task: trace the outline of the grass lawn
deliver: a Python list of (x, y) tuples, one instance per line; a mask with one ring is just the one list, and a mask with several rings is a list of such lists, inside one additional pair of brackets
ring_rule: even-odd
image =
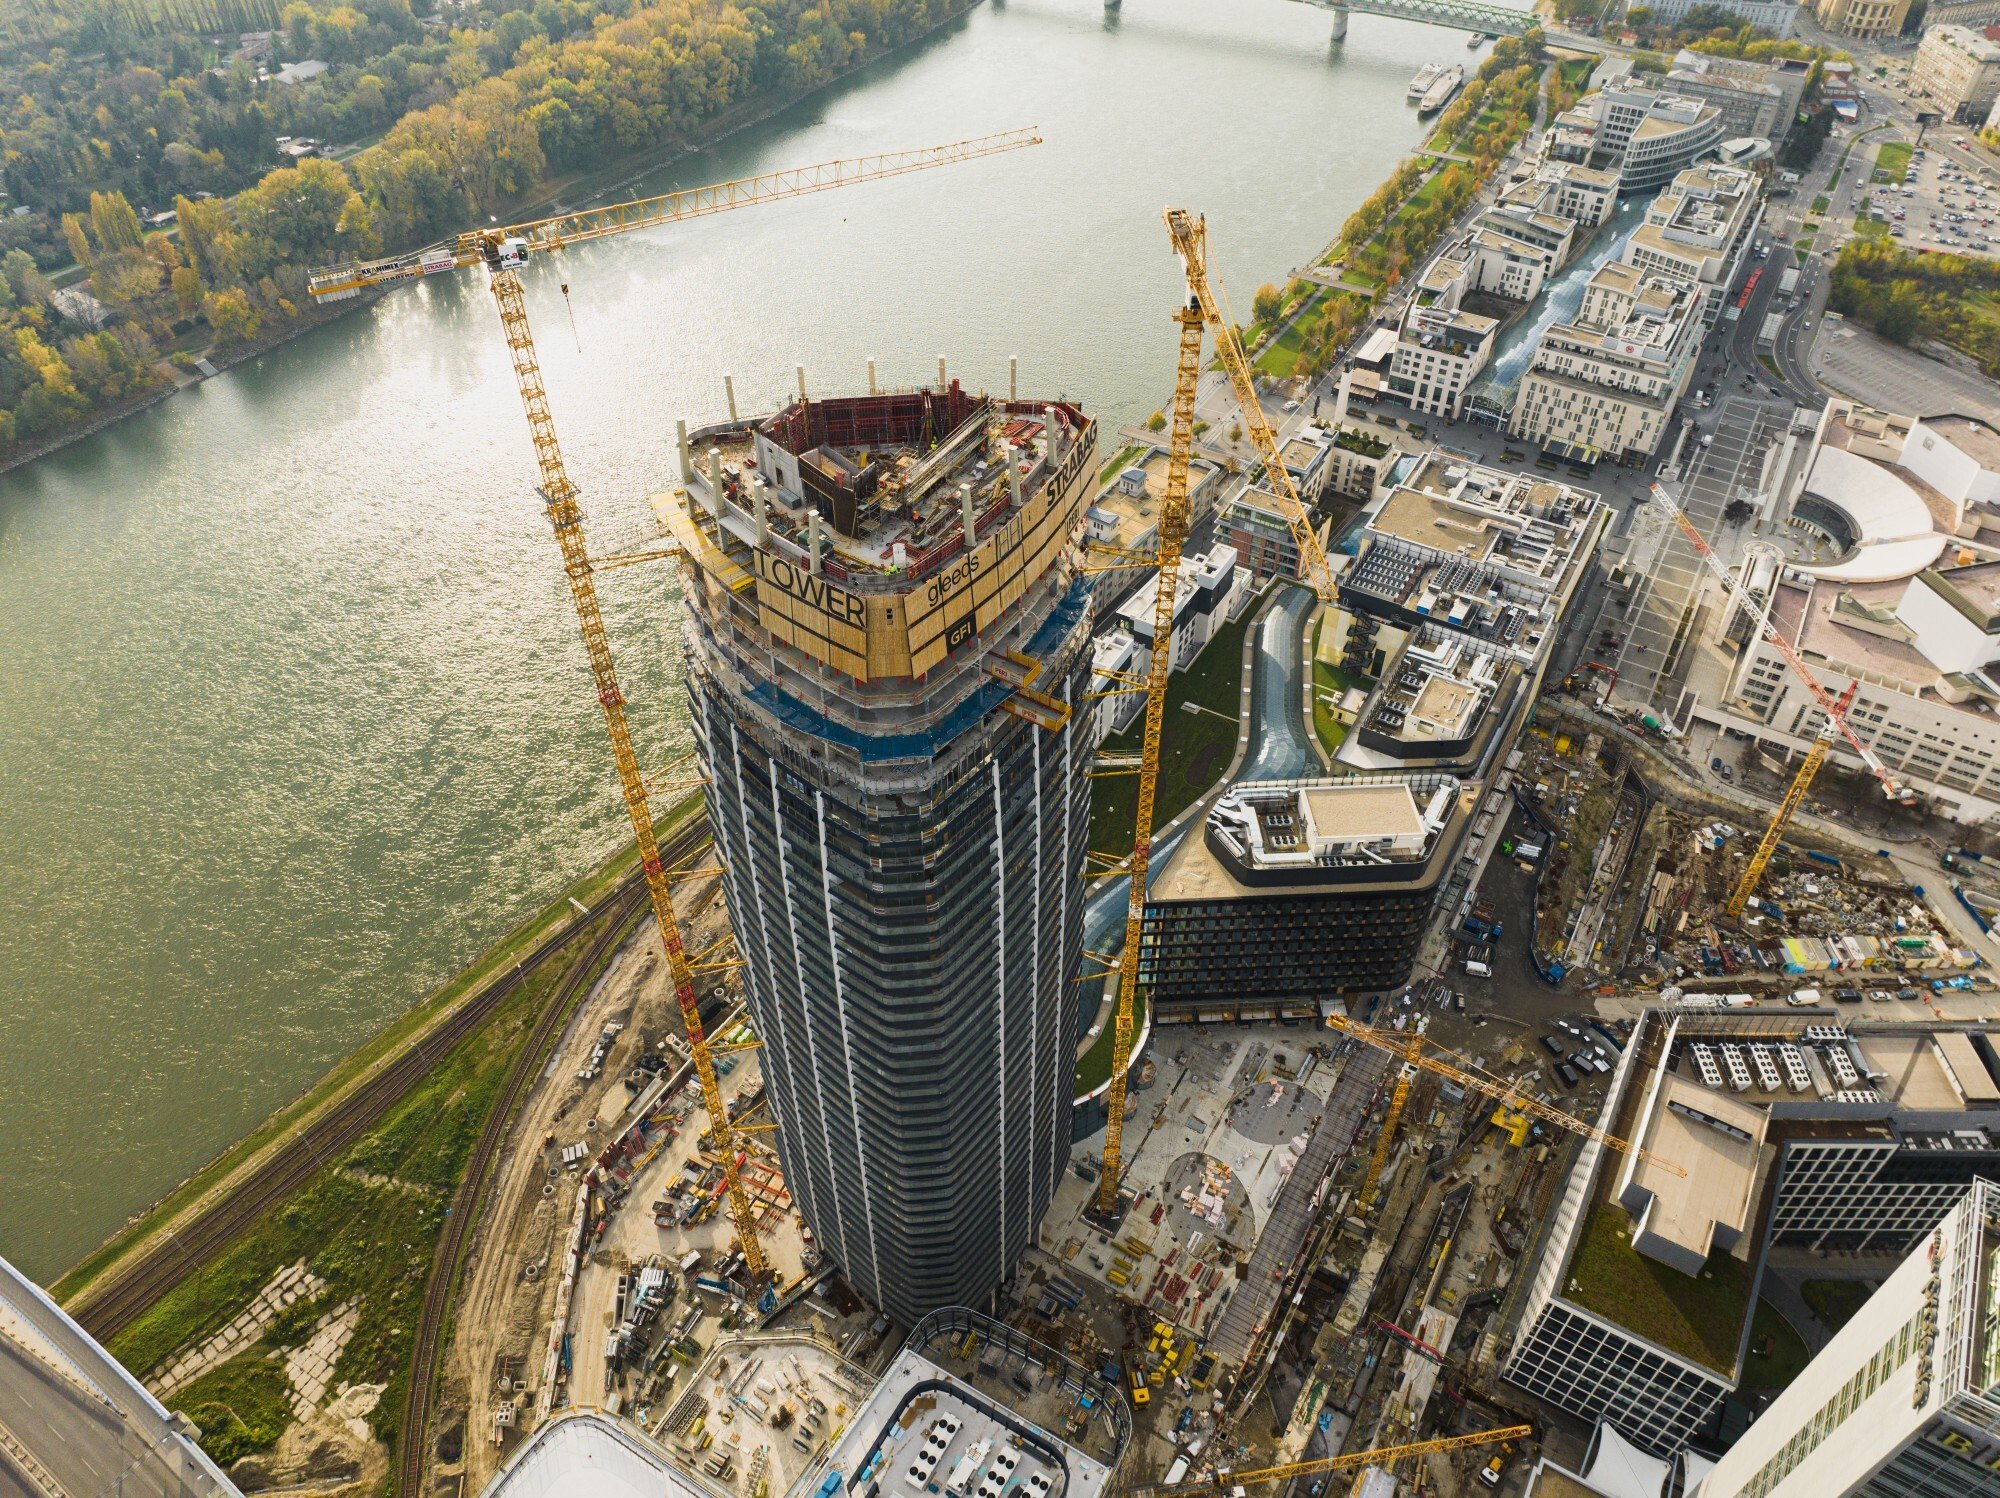
[[(50, 1290), (57, 1300), (66, 1301), (161, 1229), (269, 1143), (313, 1113), (436, 1019), (441, 1011), (508, 966), (573, 917), (571, 897), (589, 906), (634, 867), (637, 847), (627, 846), (503, 937), (467, 969), (383, 1029), (311, 1087), (70, 1269)], [(657, 828), (662, 836), (701, 809), (700, 795), (690, 795), (661, 814)]]
[(1871, 183), (1902, 183), (1907, 175), (1909, 161), (1913, 148), (1909, 143), (1893, 141), (1882, 144), (1877, 154)]
[(329, 1285), (318, 1306), (294, 1306), (257, 1347), (168, 1401), (208, 1429), (199, 1408), (228, 1404), (237, 1418), (219, 1422), (203, 1441), (220, 1461), (269, 1445), (284, 1428), (252, 1415), (272, 1378), (282, 1399), (283, 1367), (262, 1359), (263, 1352), (304, 1342), (320, 1312), (358, 1296), (360, 1320), (331, 1381), (388, 1385), (369, 1423), (393, 1446), (405, 1398), (410, 1346), (435, 1244), (454, 1188), (509, 1065), (549, 994), (607, 916), (580, 931), (566, 958), (552, 960), (505, 1000), (486, 1023), (459, 1045), (373, 1132), (336, 1158), (216, 1259), (185, 1280), (108, 1343), (109, 1350), (142, 1377), (176, 1352), (220, 1330), (280, 1268), (302, 1260)]
[(1865, 1282), (1852, 1280), (1810, 1280), (1800, 1284), (1800, 1291), (1818, 1321), (1830, 1332), (1837, 1333), (1861, 1308), (1872, 1295), (1874, 1287)]
[(1854, 222), (1854, 228), (1857, 235), (1872, 238), (1889, 238), (1890, 223), (1863, 214), (1857, 216)]
[[(1761, 1390), (1780, 1390), (1789, 1385), (1803, 1370), (1810, 1358), (1806, 1345), (1797, 1331), (1769, 1302), (1760, 1298), (1755, 1308), (1749, 1350), (1746, 1355), (1741, 1381), (1743, 1387)], [(1769, 1356), (1759, 1356), (1757, 1350), (1768, 1336), (1772, 1340)]]
[(1283, 333), (1266, 345), (1255, 358), (1254, 365), (1258, 371), (1276, 378), (1289, 378), (1294, 372), (1298, 360), (1302, 353), (1305, 335), (1316, 314), (1309, 309), (1288, 324)]
[(1830, 199), (1826, 194), (1816, 196), (1809, 211), (1814, 215), (1825, 216), (1830, 206)]
[(1324, 660), (1316, 658), (1313, 663), (1313, 712), (1314, 728), (1322, 746), (1330, 756), (1336, 753), (1348, 734), (1350, 725), (1335, 718), (1325, 698), (1329, 693), (1338, 698), (1350, 687), (1364, 684), (1360, 679)]
[[(1113, 1025), (1108, 1019), (1104, 1028), (1088, 1050), (1077, 1060), (1076, 1095), (1081, 1096), (1103, 1084), (1109, 1078), (1115, 1035)], [(1135, 1040), (1143, 1027), (1147, 1010), (1147, 994), (1142, 987), (1135, 996), (1133, 1033)]]
[(1630, 1221), (1623, 1209), (1610, 1201), (1595, 1208), (1571, 1266), (1566, 1296), (1580, 1306), (1604, 1316), (1664, 1348), (1726, 1376), (1732, 1373), (1749, 1301), (1750, 1267), (1724, 1253), (1712, 1256), (1700, 1277), (1689, 1277), (1632, 1249)]
[(282, 1361), (270, 1355), (270, 1349), (261, 1343), (205, 1374), (175, 1394), (172, 1403), (199, 1427), (201, 1444), (218, 1463), (225, 1466), (243, 1456), (270, 1448), (292, 1421), (288, 1403), (289, 1384)]
[(1812, 247), (1816, 237), (1816, 232), (1810, 231), (1801, 234), (1795, 244), (1794, 248), (1797, 253), (1802, 255)]
[[(1201, 797), (1219, 780), (1234, 754), (1240, 718), (1243, 635), (1261, 600), (1253, 600), (1237, 619), (1219, 629), (1192, 666), (1169, 678), (1163, 723), (1160, 769), (1155, 798), (1155, 830)], [(1093, 780), (1090, 848), (1123, 858), (1132, 849), (1137, 791), (1136, 773), (1102, 775)], [(1141, 748), (1143, 722), (1137, 715), (1128, 728), (1105, 741), (1103, 753), (1136, 756)], [(1204, 710), (1192, 712), (1184, 705), (1191, 702)]]

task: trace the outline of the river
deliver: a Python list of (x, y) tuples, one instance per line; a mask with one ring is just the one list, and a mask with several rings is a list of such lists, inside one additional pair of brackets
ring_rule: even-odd
[[(254, 1123), (622, 839), (622, 818), (564, 587), (537, 503), (521, 415), (485, 289), (469, 276), (399, 292), (0, 480), (0, 1254), (47, 1279)], [(1471, 60), (1462, 34), (1356, 15), (1346, 47), (1330, 55), (1325, 12), (1280, 0), (1132, 0), (1112, 19), (1090, 0), (995, 0), (918, 45), (719, 145), (629, 181), (630, 196), (809, 161), (1039, 124), (1048, 143), (1031, 151), (591, 245), (527, 277), (557, 419), (600, 551), (644, 534), (645, 495), (668, 478), (674, 418), (715, 418), (729, 370), (747, 407), (775, 402), (801, 361), (818, 390), (859, 386), (869, 354), (890, 382), (930, 379), (941, 351), (967, 383), (999, 386), (1015, 353), (1025, 390), (1078, 397), (1112, 429), (1162, 404), (1171, 376), (1178, 275), (1157, 216), (1168, 200), (1203, 210), (1239, 316), (1258, 285), (1303, 262), (1423, 133), (1403, 91), (1424, 60)], [(606, 578), (607, 612), (651, 764), (685, 751), (669, 572), (635, 567)]]

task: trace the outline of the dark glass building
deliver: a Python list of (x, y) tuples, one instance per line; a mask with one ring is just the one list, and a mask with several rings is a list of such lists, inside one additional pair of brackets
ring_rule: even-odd
[(1089, 667), (1089, 589), (1072, 556), (1095, 470), (1095, 426), (1073, 407), (992, 401), (952, 387), (795, 405), (770, 418), (700, 432), (684, 451), (684, 485), (671, 517), (686, 559), (690, 696), (750, 1012), (758, 1032), (787, 1181), (817, 1241), (861, 1292), (905, 1323), (944, 1305), (982, 1303), (1032, 1240), (1067, 1155), (1076, 1038), (1068, 979), (1079, 964), (1090, 748), (1081, 706)]
[(1444, 774), (1369, 774), (1320, 780), (1238, 784), (1223, 793), (1207, 811), (1199, 836), (1185, 837), (1154, 886), (1142, 930), (1142, 972), (1161, 1011), (1192, 1008), (1197, 1019), (1262, 1018), (1291, 1001), (1394, 988), (1407, 980), (1440, 885), (1451, 868), (1475, 802), (1471, 784)]

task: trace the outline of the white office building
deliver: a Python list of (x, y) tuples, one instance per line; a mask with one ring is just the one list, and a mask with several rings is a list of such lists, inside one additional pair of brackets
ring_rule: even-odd
[[(1829, 692), (1857, 686), (1847, 723), (1938, 814), (1975, 825), (2000, 818), (2000, 544), (2000, 433), (1969, 417), (1909, 419), (1835, 400), (1823, 412), (1796, 495), (1787, 506), (1775, 495), (1771, 509), (1791, 530), (1821, 544), (1820, 559), (1785, 567), (1766, 599), (1770, 625), (1804, 656)], [(1807, 750), (1819, 730), (1818, 706), (1775, 645), (1760, 635), (1732, 660), (1718, 665), (1720, 689), (1702, 694), (1693, 716), (1790, 754)], [(1860, 765), (1842, 742), (1833, 757), (1851, 769)]]
[[(1093, 743), (1099, 743), (1133, 723), (1144, 705), (1143, 691), (1127, 690), (1150, 673), (1159, 585), (1154, 574), (1118, 608), (1112, 627), (1094, 641), (1090, 694), (1105, 693), (1093, 701)], [(1217, 630), (1240, 612), (1250, 595), (1248, 570), (1239, 565), (1235, 548), (1220, 542), (1203, 555), (1182, 557), (1175, 596), (1169, 672), (1179, 672), (1197, 659)]]
[[(1648, 1009), (1619, 1059), (1599, 1123), (1640, 1145), (1645, 1154), (1618, 1154), (1587, 1142), (1567, 1183), (1503, 1373), (1506, 1380), (1587, 1421), (1608, 1423), (1653, 1457), (1669, 1459), (1693, 1442), (1712, 1439), (1718, 1411), (1742, 1377), (1767, 1248), (1882, 1254), (1910, 1251), (1985, 1180), (2000, 1179), (2000, 1066), (1987, 1025), (1925, 1027), (1864, 1021), (1841, 1022), (1833, 1009), (1699, 1010), (1686, 1006)], [(1728, 1498), (1740, 1489), (1705, 1490), (1701, 1498)]]
[(1694, 1491), (1694, 1498), (2000, 1498), (2000, 1187), (1981, 1180), (1930, 1231), (1862, 1308), (1717, 1462)]
[(1758, 175), (1742, 168), (1711, 163), (1681, 171), (1649, 206), (1643, 223), (1633, 232), (1619, 258), (1638, 269), (1688, 281), (1701, 288), (1703, 329), (1713, 327), (1750, 251), (1751, 243), (1762, 216), (1763, 198)]

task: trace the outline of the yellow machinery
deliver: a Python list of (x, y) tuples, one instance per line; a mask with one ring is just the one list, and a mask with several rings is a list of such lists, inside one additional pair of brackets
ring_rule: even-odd
[(1451, 1063), (1425, 1049), (1427, 1042), (1421, 1036), (1378, 1029), (1335, 1015), (1326, 1022), (1332, 1028), (1418, 1067), (1496, 1100), (1514, 1112), (1537, 1119), (1648, 1162), (1684, 1178), (1687, 1172), (1677, 1165), (1549, 1105), (1519, 1087)]
[(1399, 1070), (1389, 1105), (1356, 1200), (1356, 1214), (1365, 1214), (1374, 1201), (1381, 1174), (1386, 1162), (1412, 1084), (1414, 1069), (1407, 1065)]
[[(1803, 801), (1818, 770), (1830, 751), (1838, 728), (1835, 716), (1827, 716), (1812, 747), (1791, 783), (1779, 808), (1771, 819), (1761, 840), (1725, 907), (1725, 914), (1732, 919), (1740, 918), (1778, 846), (1784, 830)], [(1857, 684), (1851, 682), (1836, 706), (1838, 715), (1844, 716), (1854, 697)]]
[[(1180, 331), (1176, 381), (1170, 410), (1167, 478), (1157, 529), (1157, 553), (1143, 559), (1156, 567), (1158, 580), (1153, 640), (1170, 641), (1182, 551), (1189, 525), (1189, 465), (1193, 442), (1194, 408), (1205, 327), (1214, 332), (1217, 354), (1235, 389), (1243, 425), (1264, 465), (1266, 484), (1280, 499), (1300, 553), (1300, 572), (1324, 603), (1337, 599), (1330, 565), (1263, 413), (1253, 376), (1232, 319), (1228, 318), (1209, 277), (1205, 220), (1184, 209), (1168, 208), (1164, 216), (1170, 239), (1185, 271), (1186, 297), (1174, 318)], [(1128, 862), (1128, 906), (1119, 971), (1107, 1105), (1107, 1132), (1096, 1209), (1107, 1218), (1115, 1216), (1122, 1168), (1122, 1132), (1152, 834), (1160, 743), (1171, 651), (1156, 647), (1145, 683), (1146, 697), (1132, 855)]]
[(1385, 1466), (1401, 1459), (1458, 1450), (1532, 1436), (1532, 1426), (1520, 1425), (1504, 1428), (1264, 1468), (1235, 1471), (1222, 1470), (1199, 1479), (1167, 1485), (1140, 1485), (1127, 1490), (1129, 1498), (1179, 1498), (1183, 1495), (1227, 1493), (1232, 1489), (1372, 1465)]
[(940, 166), (1040, 143), (1031, 129), (920, 150), (844, 159), (501, 228), (472, 230), (442, 244), (400, 256), (322, 270), (309, 279), (316, 300), (339, 300), (369, 288), (478, 265), (486, 267), (534, 445), (545, 509), (558, 543), (652, 905), (665, 950), (746, 1266), (753, 1276), (767, 1272), (752, 1205), (741, 1182), (735, 1134), (720, 1091), (694, 988), (695, 961), (685, 951), (672, 903), (670, 872), (660, 857), (645, 779), (633, 743), (595, 588), (593, 570), (615, 559), (594, 559), (588, 554), (576, 489), (566, 473), (526, 312), (518, 270), (530, 256), (624, 232)]

